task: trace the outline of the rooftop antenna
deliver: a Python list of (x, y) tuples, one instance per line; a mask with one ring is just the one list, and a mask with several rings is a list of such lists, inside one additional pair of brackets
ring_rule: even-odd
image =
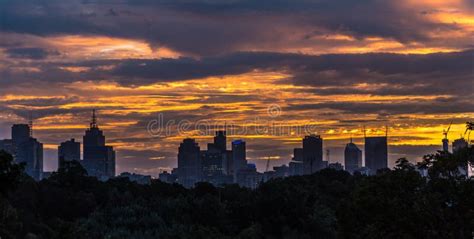
[(328, 164), (330, 161), (330, 149), (326, 149), (326, 157)]
[(350, 136), (350, 143), (353, 143), (352, 133)]
[(386, 133), (385, 135), (388, 139), (388, 132), (389, 130), (388, 125), (385, 125), (386, 132), (384, 133)]
[(265, 172), (268, 172), (270, 167), (270, 157), (267, 157), (266, 168), (265, 167)]
[(97, 122), (96, 111), (94, 108), (92, 111), (92, 120), (90, 124), (90, 128), (97, 128)]
[(366, 128), (364, 124), (363, 129), (364, 138), (366, 138)]
[(28, 117), (29, 132), (29, 136), (32, 137), (33, 137), (33, 120), (32, 113), (30, 110)]

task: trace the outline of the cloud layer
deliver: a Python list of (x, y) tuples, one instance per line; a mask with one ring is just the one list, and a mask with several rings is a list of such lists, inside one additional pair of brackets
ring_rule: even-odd
[[(54, 169), (56, 144), (71, 137), (81, 139), (93, 107), (99, 110), (100, 126), (105, 130), (109, 140), (118, 150), (120, 171), (130, 171), (156, 175), (159, 171), (175, 166), (177, 145), (186, 136), (197, 137), (202, 149), (211, 138), (191, 131), (186, 135), (178, 135), (176, 125), (168, 136), (152, 137), (147, 131), (147, 124), (161, 113), (167, 121), (208, 121), (219, 124), (229, 122), (240, 128), (249, 125), (281, 124), (291, 128), (309, 125), (326, 139), (325, 146), (333, 150), (332, 159), (342, 161), (341, 148), (352, 135), (362, 145), (361, 127), (366, 126), (370, 134), (382, 134), (386, 124), (390, 127), (391, 161), (404, 155), (414, 159), (439, 144), (443, 128), (453, 120), (451, 140), (460, 136), (464, 122), (474, 117), (474, 44), (474, 7), (470, 1), (420, 1), (408, 0), (384, 2), (369, 0), (358, 1), (304, 0), (250, 1), (185, 0), (41, 1), (0, 1), (0, 138), (8, 137), (10, 124), (25, 121), (30, 111), (35, 117), (35, 134), (47, 147), (47, 169)], [(260, 159), (271, 156), (280, 164), (290, 160), (293, 147), (299, 147), (301, 135), (275, 135), (251, 133), (232, 136), (247, 140), (249, 158), (263, 168)], [(274, 117), (268, 114), (268, 106), (281, 107), (281, 115)]]

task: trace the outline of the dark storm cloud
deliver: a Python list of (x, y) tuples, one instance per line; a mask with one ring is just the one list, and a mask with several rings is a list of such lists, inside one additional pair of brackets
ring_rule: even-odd
[(1, 104), (12, 105), (19, 105), (23, 107), (48, 106), (58, 106), (69, 103), (78, 102), (80, 98), (76, 97), (55, 97), (51, 98), (44, 98), (26, 99), (22, 99), (8, 100), (0, 102)]
[[(374, 53), (370, 54), (336, 54), (315, 56), (296, 54), (291, 54), (260, 52), (242, 52), (212, 57), (204, 57), (199, 59), (183, 57), (175, 59), (136, 59), (114, 60), (100, 60), (69, 63), (37, 63), (29, 65), (25, 63), (24, 67), (30, 66), (40, 68), (41, 72), (33, 72), (17, 70), (13, 68), (5, 68), (0, 71), (0, 85), (7, 86), (40, 81), (49, 82), (57, 84), (88, 80), (108, 80), (115, 81), (123, 85), (136, 86), (153, 84), (159, 82), (169, 82), (217, 76), (237, 75), (247, 73), (256, 70), (282, 72), (289, 74), (288, 78), (279, 82), (305, 86), (310, 86), (299, 91), (321, 95), (340, 94), (406, 95), (453, 95), (468, 96), (473, 94), (473, 88), (472, 80), (474, 76), (474, 49), (461, 52), (449, 53), (439, 53), (423, 55), (409, 55)], [(69, 72), (63, 67), (87, 67), (89, 71), (79, 72)], [(115, 66), (109, 70), (104, 70), (101, 66)], [(217, 96), (207, 99), (211, 102), (215, 100), (219, 101)], [(366, 83), (369, 87), (355, 87)], [(16, 79), (11, 81), (6, 79)]]
[(241, 74), (256, 69), (278, 71), (286, 70), (294, 74), (298, 77), (297, 81), (303, 84), (321, 84), (332, 83), (331, 75), (326, 75), (326, 79), (317, 80), (311, 79), (310, 75), (323, 72), (334, 71), (348, 82), (352, 82), (351, 75), (374, 73), (385, 75), (410, 74), (414, 75), (425, 74), (472, 74), (474, 50), (464, 51), (465, 52), (447, 53), (439, 53), (424, 55), (406, 55), (377, 53), (367, 54), (337, 54), (314, 56), (295, 54), (256, 52), (242, 52), (216, 57), (205, 57), (200, 59), (188, 58), (152, 60), (122, 60), (111, 73), (125, 78), (129, 77), (168, 81), (207, 77), (212, 76)]
[(45, 49), (39, 48), (11, 48), (5, 50), (6, 54), (11, 58), (23, 58), (37, 60), (45, 59), (46, 58), (50, 55), (57, 55), (60, 53), (53, 51), (49, 51)]
[(345, 113), (362, 114), (378, 113), (382, 115), (411, 114), (432, 114), (455, 113), (469, 113), (474, 112), (474, 103), (469, 99), (464, 100), (452, 99), (448, 101), (440, 100), (422, 100), (406, 102), (369, 103), (359, 102), (343, 102), (343, 101), (324, 103), (290, 105), (286, 110), (293, 110), (297, 111), (302, 110), (330, 109), (343, 111)]
[[(144, 84), (217, 76), (243, 74), (253, 70), (270, 71), (282, 71), (293, 75), (282, 82), (313, 87), (301, 90), (323, 95), (330, 94), (363, 94), (386, 95), (432, 95), (436, 94), (471, 95), (473, 74), (474, 50), (464, 51), (465, 52), (447, 53), (440, 53), (424, 55), (374, 54), (347, 54), (312, 56), (293, 54), (269, 53), (237, 53), (219, 57), (210, 57), (199, 59), (184, 58), (157, 60), (125, 60), (118, 63), (116, 68), (110, 73), (115, 76), (118, 82), (127, 85)], [(360, 88), (353, 87), (359, 84), (369, 84), (377, 87)]]
[[(178, 51), (198, 55), (215, 55), (234, 51), (250, 46), (281, 45), (289, 40), (292, 36), (291, 32), (285, 32), (287, 28), (303, 34), (294, 44), (299, 44), (314, 37), (334, 33), (351, 35), (358, 39), (375, 36), (394, 39), (400, 42), (430, 41), (429, 32), (434, 29), (439, 31), (457, 28), (454, 24), (433, 23), (426, 20), (419, 13), (422, 9), (409, 9), (394, 1), (380, 1), (374, 0), (354, 1), (350, 0), (336, 1), (330, 0), (310, 1), (304, 0), (252, 1), (248, 0), (224, 1), (70, 1), (41, 1), (26, 0), (22, 1), (2, 1), (1, 6), (0, 31), (26, 33), (44, 36), (65, 34), (102, 35), (146, 40), (153, 46), (166, 46)], [(275, 25), (281, 26), (275, 29)]]

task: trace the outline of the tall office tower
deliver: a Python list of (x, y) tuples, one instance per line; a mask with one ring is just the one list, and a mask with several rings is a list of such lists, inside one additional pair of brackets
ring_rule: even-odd
[(25, 124), (14, 124), (11, 129), (12, 133), (11, 147), (13, 148), (13, 155), (17, 163), (26, 163), (25, 172), (36, 180), (41, 180), (42, 175), (43, 171), (43, 145), (35, 139), (31, 137), (31, 129), (29, 125)]
[(294, 161), (303, 162), (303, 149), (301, 148), (294, 148), (293, 158), (292, 160)]
[(178, 156), (178, 182), (184, 186), (188, 188), (194, 186), (197, 182), (201, 181), (201, 167), (200, 148), (198, 144), (194, 139), (187, 138), (183, 140), (179, 147)]
[(226, 143), (227, 143), (226, 138), (226, 131), (216, 131), (216, 134), (214, 138), (214, 147), (215, 147), (221, 151), (221, 152), (225, 152), (227, 150)]
[(238, 182), (237, 181), (237, 173), (241, 170), (247, 169), (246, 150), (246, 145), (245, 141), (241, 140), (234, 140), (232, 143), (232, 154), (233, 164), (232, 162), (233, 171), (234, 183)]
[(61, 143), (59, 147), (58, 148), (58, 168), (64, 168), (69, 162), (74, 161), (80, 162), (80, 143), (75, 141), (75, 139), (71, 139), (71, 140)]
[(306, 136), (303, 140), (303, 168), (304, 174), (311, 174), (321, 169), (323, 165), (322, 166), (323, 154), (323, 139), (318, 135), (312, 135)]
[(25, 142), (29, 140), (30, 136), (30, 129), (29, 125), (25, 124), (14, 124), (11, 129), (12, 136), (12, 140), (15, 145), (19, 145), (23, 142)]
[(225, 154), (221, 152), (215, 148), (207, 148), (209, 149), (201, 152), (202, 173), (202, 177), (203, 181), (209, 182), (215, 185), (219, 185), (225, 182), (226, 171), (225, 170), (226, 166)]
[(375, 174), (379, 169), (383, 169), (388, 167), (388, 155), (387, 136), (381, 137), (365, 137), (365, 166), (369, 168), (371, 174)]
[(453, 141), (452, 146), (453, 153), (455, 153), (460, 152), (458, 151), (464, 148), (467, 148), (468, 146), (468, 142), (463, 138), (459, 138), (461, 139), (457, 139)]
[(43, 169), (43, 144), (39, 142), (33, 138), (29, 138), (29, 139), (21, 143), (17, 146), (16, 161), (18, 163), (26, 163), (25, 172), (37, 181), (42, 179)]
[(85, 136), (83, 138), (83, 153), (84, 158), (83, 163), (87, 171), (90, 176), (94, 176), (102, 180), (105, 180), (111, 177), (115, 177), (115, 152), (113, 149), (113, 147), (105, 145), (105, 137), (102, 132), (99, 128), (97, 124), (97, 120), (95, 110), (93, 110), (92, 119), (90, 124), (90, 128), (86, 130)]
[(345, 146), (344, 157), (345, 170), (352, 174), (357, 169), (362, 167), (362, 152), (357, 146), (357, 145), (352, 142), (352, 137), (349, 143)]
[(28, 141), (30, 138), (30, 133), (31, 133), (29, 125), (25, 124), (14, 124), (11, 129), (11, 134), (13, 146), (13, 150), (12, 155), (16, 158), (17, 151), (18, 151), (21, 144)]

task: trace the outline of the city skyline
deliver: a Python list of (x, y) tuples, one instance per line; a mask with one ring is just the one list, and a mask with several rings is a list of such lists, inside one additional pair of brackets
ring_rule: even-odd
[[(176, 166), (167, 170), (160, 170), (158, 174), (172, 172), (178, 182), (188, 187), (193, 186), (196, 182), (207, 181), (217, 185), (234, 182), (235, 184), (241, 170), (247, 175), (251, 174), (251, 181), (258, 182), (264, 180), (275, 177), (284, 177), (294, 175), (311, 174), (327, 167), (345, 170), (351, 173), (358, 172), (374, 174), (378, 170), (390, 167), (388, 160), (389, 127), (385, 126), (385, 136), (367, 136), (367, 129), (363, 127), (364, 141), (364, 151), (360, 150), (351, 135), (350, 142), (345, 146), (342, 160), (329, 160), (330, 149), (324, 146), (322, 135), (309, 134), (301, 138), (302, 148), (294, 147), (291, 159), (283, 161), (281, 165), (272, 164), (270, 169), (271, 156), (265, 157), (266, 167), (261, 173), (260, 179), (256, 180), (254, 175), (260, 171), (256, 168), (248, 172), (246, 167), (255, 167), (256, 163), (247, 161), (246, 141), (239, 139), (231, 140), (229, 144), (226, 137), (231, 136), (227, 130), (237, 126), (224, 124), (222, 129), (216, 126), (217, 129), (207, 128), (196, 136), (205, 135), (210, 131), (214, 131), (214, 143), (208, 143), (206, 149), (200, 147), (196, 139), (185, 136), (177, 151)], [(26, 171), (37, 180), (43, 178), (43, 171), (48, 174), (53, 171), (69, 167), (67, 162), (76, 161), (81, 163), (91, 176), (104, 180), (130, 171), (117, 171), (116, 162), (116, 155), (113, 146), (107, 145), (105, 136), (98, 123), (95, 109), (93, 108), (88, 130), (86, 128), (81, 151), (81, 143), (72, 138), (59, 144), (57, 154), (57, 168), (49, 171), (43, 167), (43, 144), (33, 137), (33, 122), (30, 118), (29, 124), (14, 124), (11, 128), (11, 139), (0, 139), (0, 149), (5, 150), (13, 154), (18, 162), (27, 162)], [(465, 134), (452, 142), (446, 141), (450, 126), (444, 133), (440, 151), (454, 152), (469, 145), (465, 138), (470, 139), (470, 133), (472, 129), (472, 122), (466, 122)], [(187, 135), (185, 130), (194, 131), (190, 126), (184, 128), (177, 133)], [(309, 127), (301, 131), (297, 130), (298, 134), (304, 133), (308, 134)], [(27, 141), (31, 141), (33, 146), (23, 145)], [(149, 133), (155, 136), (159, 136), (156, 131)], [(24, 147), (39, 147), (34, 145), (39, 145), (40, 149), (33, 148), (29, 149)], [(237, 182), (242, 185), (252, 185), (247, 182), (243, 183)], [(166, 132), (165, 128), (158, 133)], [(300, 162), (301, 166), (294, 164)], [(265, 174), (272, 172), (271, 176)], [(211, 171), (206, 174), (211, 166)], [(199, 123), (199, 127), (205, 126)], [(230, 144), (230, 150), (226, 149)], [(277, 135), (274, 131), (272, 135)], [(326, 156), (322, 155), (326, 152)]]
[[(57, 168), (57, 146), (72, 137), (81, 142), (93, 108), (98, 109), (102, 130), (106, 131), (108, 143), (116, 151), (117, 172), (132, 172), (157, 176), (160, 171), (177, 167), (177, 149), (184, 138), (193, 136), (202, 147), (214, 136), (178, 135), (173, 127), (169, 136), (152, 136), (147, 129), (148, 124), (162, 114), (165, 122), (187, 120), (194, 123), (203, 120), (222, 125), (230, 121), (240, 126), (253, 121), (284, 123), (291, 127), (314, 126), (313, 131), (324, 138), (324, 147), (331, 150), (331, 161), (344, 163), (344, 148), (351, 137), (362, 150), (364, 125), (369, 136), (384, 136), (385, 126), (389, 127), (388, 165), (392, 167), (398, 158), (405, 157), (413, 161), (440, 148), (443, 132), (452, 123), (448, 137), (451, 143), (465, 132), (465, 122), (474, 119), (473, 45), (474, 29), (474, 6), (469, 0), (423, 1), (406, 0), (381, 3), (373, 0), (363, 2), (322, 0), (318, 1), (178, 1), (38, 1), (1, 1), (0, 10), (0, 139), (10, 137), (10, 126), (17, 123), (28, 123), (30, 113), (34, 120), (34, 137), (43, 143), (45, 171), (51, 171)], [(261, 171), (266, 167), (266, 157), (272, 158), (272, 166), (289, 162), (303, 135), (277, 135), (250, 133), (243, 135), (229, 135), (229, 140), (244, 139), (247, 144), (247, 158)]]

